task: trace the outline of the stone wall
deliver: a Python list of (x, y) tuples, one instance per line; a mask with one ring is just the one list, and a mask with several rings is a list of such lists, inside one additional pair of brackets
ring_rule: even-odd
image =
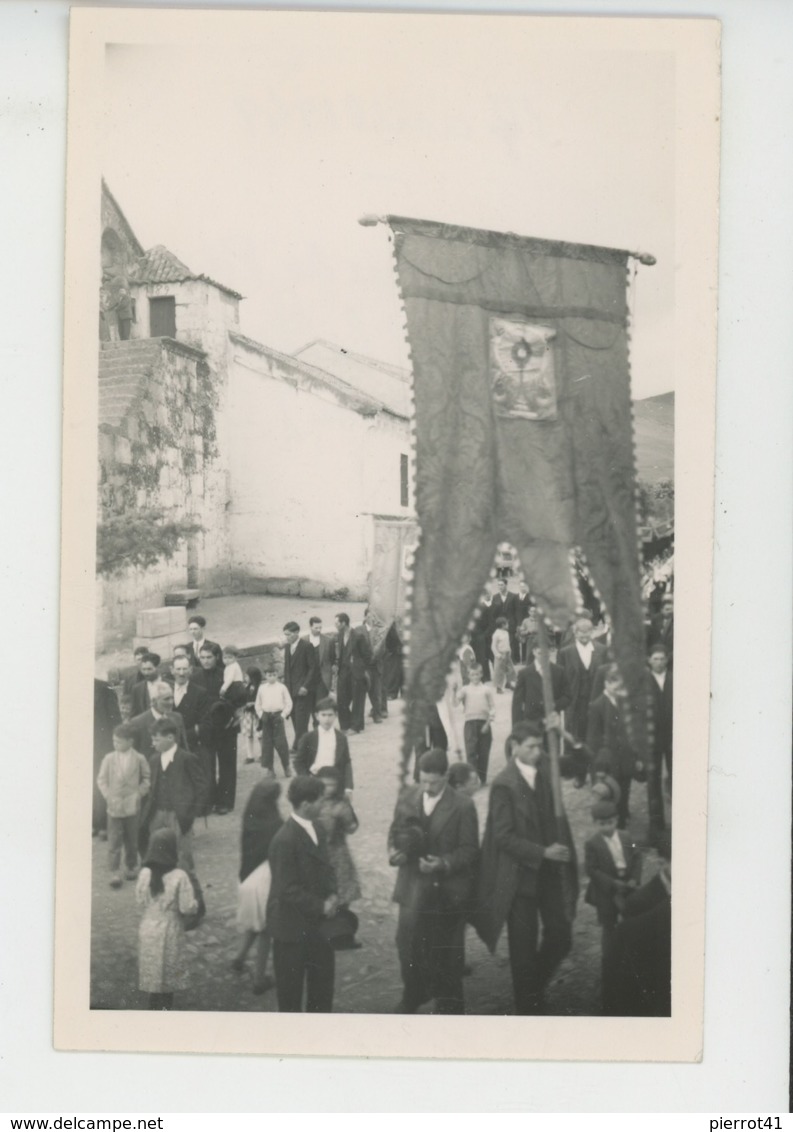
[[(213, 395), (216, 379), (202, 353), (166, 338), (113, 344), (100, 352), (100, 416), (98, 485), (99, 519), (130, 511), (161, 508), (166, 518), (191, 519), (205, 527), (190, 549), (196, 572), (195, 584), (205, 592), (226, 592), (230, 581), (230, 549), (227, 523), (228, 477), (218, 456)], [(121, 575), (100, 580), (98, 626), (101, 647), (107, 648), (132, 636), (137, 610), (162, 604), (165, 590), (187, 586), (188, 548), (184, 545), (170, 561), (161, 561), (146, 570), (128, 569)]]

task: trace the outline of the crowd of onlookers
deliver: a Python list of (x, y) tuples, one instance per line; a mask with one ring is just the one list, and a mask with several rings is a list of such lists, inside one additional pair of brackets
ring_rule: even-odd
[[(536, 613), (523, 583), (514, 594), (502, 578), (459, 647), (443, 698), (431, 713), (425, 743), (416, 751), (415, 782), (401, 791), (388, 837), (389, 861), (396, 870), (397, 942), (404, 989), (397, 1011), (410, 1013), (429, 1003), (439, 1013), (464, 1012), (465, 932), (469, 923), (492, 950), (506, 927), (516, 1014), (543, 1013), (545, 986), (571, 947), (578, 881), (576, 854), (566, 816), (555, 794), (546, 743), (550, 731), (559, 736), (562, 774), (591, 789), (593, 830), (585, 848), (586, 900), (596, 908), (603, 935), (602, 1006), (605, 1013), (662, 1015), (669, 1012), (670, 883), (666, 799), (671, 788), (673, 619), (670, 594), (649, 627), (647, 681), (655, 719), (651, 755), (642, 763), (631, 748), (620, 673), (609, 658), (607, 636), (589, 615), (581, 615), (564, 638), (551, 640), (552, 711), (544, 698)], [(235, 808), (238, 748), (247, 764), (259, 760), (263, 772), (243, 811), (238, 923), (241, 943), (231, 963), (239, 972), (253, 949), (256, 993), (276, 987), (279, 1010), (332, 1010), (335, 950), (359, 947), (354, 904), (362, 893), (347, 837), (357, 829), (350, 738), (384, 719), (402, 689), (402, 645), (399, 620), (387, 625), (368, 611), (360, 627), (339, 612), (331, 635), (314, 616), (304, 636), (297, 622), (286, 622), (280, 660), (248, 667), (237, 649), (208, 640), (202, 615), (189, 619), (190, 638), (166, 660), (145, 649), (136, 650), (134, 665), (95, 682), (94, 834), (108, 840), (111, 886), (134, 879), (142, 915), (139, 939), (140, 983), (154, 1009), (171, 1008), (174, 993), (185, 987), (184, 932), (199, 925), (206, 909), (193, 850), (193, 823), (210, 811), (222, 816)], [(487, 782), (497, 696), (511, 693), (512, 728), (506, 745), (507, 765), (489, 784), (488, 814), (481, 846), (472, 794)], [(662, 866), (649, 883), (641, 886), (642, 851), (627, 832), (631, 789), (634, 782), (646, 783), (649, 821), (645, 843), (655, 845)], [(289, 784), (290, 818), (281, 818), (275, 755)]]

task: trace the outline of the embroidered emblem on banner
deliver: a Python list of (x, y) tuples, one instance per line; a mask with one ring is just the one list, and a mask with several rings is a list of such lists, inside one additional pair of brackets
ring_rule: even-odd
[(557, 403), (553, 353), (551, 342), (557, 332), (552, 328), (528, 323), (521, 320), (501, 317), (490, 317), (490, 357), (492, 393), (497, 417), (533, 420), (556, 419)]

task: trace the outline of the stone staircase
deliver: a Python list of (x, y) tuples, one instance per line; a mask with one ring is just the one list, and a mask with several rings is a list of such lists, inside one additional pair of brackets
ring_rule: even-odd
[(163, 345), (161, 339), (131, 339), (124, 341), (102, 343), (99, 355), (99, 387), (98, 420), (100, 426), (118, 427), (144, 388), (146, 381), (158, 366), (162, 355)]

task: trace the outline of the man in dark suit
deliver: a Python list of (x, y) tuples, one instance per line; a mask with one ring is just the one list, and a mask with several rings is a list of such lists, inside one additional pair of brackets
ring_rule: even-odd
[(367, 685), (367, 674), (371, 665), (372, 657), (368, 641), (358, 630), (351, 628), (349, 615), (340, 612), (335, 619), (338, 634), (333, 643), (333, 663), (337, 672), (337, 697), (340, 727), (344, 732), (361, 733), (364, 729), (364, 713)]
[(673, 652), (674, 636), (674, 623), (673, 600), (671, 594), (667, 594), (662, 600), (660, 613), (651, 619), (648, 635), (648, 647), (657, 644), (663, 644), (667, 650), (670, 669)]
[(300, 739), (307, 732), (314, 703), (315, 689), (319, 675), (316, 651), (313, 646), (300, 637), (300, 627), (295, 621), (289, 621), (284, 627), (285, 638), (283, 682), (293, 700), (292, 719), (294, 730), (294, 739), (291, 751), (295, 752)]
[(338, 770), (340, 781), (346, 791), (353, 791), (353, 779), (349, 747), (346, 736), (334, 726), (336, 719), (335, 702), (329, 697), (316, 704), (317, 728), (302, 735), (294, 761), (295, 772), (299, 775), (315, 773), (324, 767), (333, 766)]
[(383, 688), (383, 662), (387, 627), (372, 610), (366, 609), (361, 632), (366, 638), (371, 659), (367, 673), (368, 681), (368, 692), (371, 704), (370, 715), (374, 723), (381, 723), (387, 712), (387, 703), (384, 699)]
[(314, 822), (319, 801), (325, 792), (322, 780), (309, 775), (301, 775), (292, 779), (288, 793), (293, 812), (269, 844), (269, 855), (272, 881), (267, 909), (267, 927), (272, 939), (279, 1012), (301, 1012), (305, 988), (307, 1013), (328, 1013), (332, 1011), (334, 987), (335, 959), (332, 945), (322, 932), (322, 920), (333, 915), (338, 904), (335, 874), (328, 855), (324, 833)]
[(148, 646), (136, 646), (133, 653), (134, 664), (119, 670), (114, 670), (116, 679), (109, 673), (109, 682), (117, 686), (117, 692), (120, 701), (123, 697), (131, 702), (132, 691), (136, 683), (143, 679), (140, 669), (141, 661), (149, 652)]
[(626, 832), (617, 829), (617, 808), (612, 801), (600, 800), (592, 808), (592, 818), (597, 832), (585, 842), (585, 867), (589, 881), (584, 898), (585, 902), (595, 907), (602, 930), (602, 953), (605, 960), (615, 927), (624, 907), (625, 900), (639, 885), (641, 879), (642, 859), (641, 852)]
[(604, 678), (604, 692), (590, 704), (586, 744), (594, 758), (600, 757), (602, 752), (607, 750), (612, 774), (621, 789), (618, 804), (618, 829), (626, 829), (629, 815), (629, 794), (635, 769), (643, 770), (642, 764), (638, 761), (627, 732), (624, 710), (625, 689), (616, 665), (610, 665), (606, 670)]
[(178, 742), (180, 747), (189, 749), (189, 743), (182, 717), (174, 711), (173, 691), (168, 684), (160, 683), (154, 686), (154, 696), (151, 708), (129, 720), (134, 736), (134, 748), (146, 757), (151, 758), (155, 751), (153, 736), (155, 725), (165, 718), (170, 718), (175, 721), (178, 729)]
[(150, 837), (157, 829), (166, 828), (173, 830), (177, 838), (179, 867), (191, 874), (195, 872), (193, 857), (192, 832), (195, 818), (204, 808), (207, 785), (198, 758), (178, 744), (181, 719), (171, 717), (158, 720), (152, 730), (152, 740), (155, 752), (150, 759), (151, 785), (149, 794), (144, 798), (140, 825), (142, 846), (146, 845)]
[[(522, 720), (540, 724), (546, 716), (541, 673), (539, 666), (540, 647), (535, 644), (530, 661), (518, 674), (512, 702), (512, 725)], [(564, 672), (559, 666), (551, 662), (550, 667), (555, 712), (565, 711), (570, 701), (566, 687)]]
[(481, 600), (478, 606), (471, 633), (471, 643), (477, 663), (482, 667), (482, 678), (484, 683), (490, 680), (490, 665), (492, 658), (490, 646), (493, 631), (495, 627), (495, 621), (491, 614), (491, 606), (489, 602)]
[[(508, 741), (510, 762), (491, 784), (487, 824), (483, 842), (479, 892), (482, 915), (477, 930), (493, 952), (506, 922), (516, 1015), (542, 1014), (544, 990), (554, 971), (570, 950), (577, 892), (577, 870), (575, 852), (566, 814), (557, 818), (554, 810), (549, 761), (544, 751), (544, 736), (539, 726), (524, 722), (516, 724)], [(543, 927), (542, 943), (538, 946), (539, 920)]]
[(672, 781), (673, 705), (673, 675), (669, 668), (669, 655), (665, 645), (658, 643), (651, 647), (649, 655), (649, 670), (647, 678), (653, 725), (652, 762), (648, 768), (648, 804), (651, 838), (666, 827), (662, 788), (662, 769), (665, 762), (670, 788)]
[(305, 640), (315, 649), (318, 675), (314, 693), (314, 700), (315, 704), (331, 695), (333, 690), (333, 681), (332, 660), (333, 646), (331, 638), (323, 634), (321, 617), (313, 616), (309, 620), (309, 633)]
[(205, 647), (214, 648), (220, 648), (217, 644), (205, 637), (206, 619), (201, 615), (193, 615), (188, 622), (188, 629), (191, 635), (191, 640), (186, 643), (191, 666), (197, 669), (201, 667), (199, 658), (200, 650)]
[(121, 713), (116, 695), (108, 683), (94, 678), (94, 738), (92, 828), (93, 835), (101, 834), (104, 838), (107, 825), (107, 809), (105, 800), (97, 785), (97, 777), (103, 759), (113, 748), (113, 729), (122, 722)]
[(529, 618), (533, 608), (532, 599), (525, 581), (520, 581), (518, 587), (518, 592), (515, 596), (516, 645), (513, 655), (513, 660), (517, 663), (528, 659), (520, 656), (520, 641), (517, 635), (517, 629)]
[(464, 958), (463, 941), (465, 914), (470, 908), (475, 867), (478, 856), (478, 818), (471, 798), (454, 790), (447, 783), (448, 759), (444, 751), (432, 749), (419, 758), (419, 785), (406, 788), (398, 801), (389, 836), (390, 864), (399, 868), (393, 899), (399, 906), (397, 943), (404, 989), (397, 1013), (415, 1013), (423, 1003), (435, 999), (435, 1012), (443, 1014), (464, 1014), (463, 977)]
[(172, 667), (174, 678), (173, 696), (174, 700), (174, 710), (183, 718), (188, 748), (194, 753), (198, 753), (200, 726), (210, 706), (210, 701), (204, 689), (190, 679), (192, 669), (187, 654), (175, 656)]
[(517, 639), (518, 609), (516, 595), (508, 590), (508, 584), (506, 578), (499, 578), (496, 583), (497, 587), (490, 604), (490, 619), (492, 628), (496, 628), (496, 622), (499, 617), (506, 618), (513, 656), (517, 647)]
[(146, 711), (151, 705), (153, 691), (156, 685), (163, 682), (159, 672), (161, 657), (155, 653), (149, 652), (140, 659), (139, 667), (141, 678), (133, 684), (130, 699), (132, 717), (136, 716)]
[(589, 616), (582, 616), (576, 619), (573, 627), (574, 641), (560, 650), (557, 661), (564, 672), (567, 691), (570, 701), (566, 718), (567, 728), (581, 743), (586, 740), (588, 721), (588, 711), (592, 696), (592, 686), (596, 671), (608, 661), (604, 646), (592, 641), (593, 625)]
[(610, 946), (603, 963), (603, 1013), (608, 1016), (669, 1017), (671, 1012), (671, 839), (668, 834), (661, 834), (657, 847), (661, 864), (660, 871), (648, 882), (625, 899), (624, 919), (614, 929)]

